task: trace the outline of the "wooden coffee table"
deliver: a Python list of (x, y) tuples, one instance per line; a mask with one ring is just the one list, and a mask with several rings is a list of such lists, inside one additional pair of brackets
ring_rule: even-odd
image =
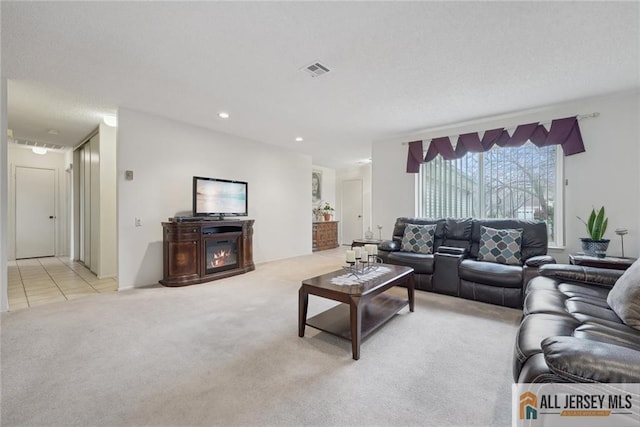
[[(337, 285), (331, 283), (331, 279), (346, 274), (345, 270), (338, 270), (319, 276), (303, 280), (299, 292), (299, 315), (298, 324), (300, 337), (304, 337), (306, 325), (351, 341), (352, 347), (353, 359), (358, 360), (360, 356), (360, 345), (362, 340), (387, 321), (408, 304), (410, 311), (414, 312), (414, 274), (413, 269), (409, 267), (384, 264), (378, 264), (391, 270), (382, 275), (368, 281), (353, 285)], [(340, 302), (345, 304), (340, 304), (307, 320), (308, 297), (310, 294)], [(383, 293), (391, 288), (404, 282), (407, 286), (408, 294), (407, 299)]]

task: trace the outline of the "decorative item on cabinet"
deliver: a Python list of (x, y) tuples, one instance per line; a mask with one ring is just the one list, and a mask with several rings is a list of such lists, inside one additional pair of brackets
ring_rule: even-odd
[(322, 207), (324, 219), (326, 221), (330, 221), (333, 213), (334, 209), (328, 202), (325, 202), (323, 208)]

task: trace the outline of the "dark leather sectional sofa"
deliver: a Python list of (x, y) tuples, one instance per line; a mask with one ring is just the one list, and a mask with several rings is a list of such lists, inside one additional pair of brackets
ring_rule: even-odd
[(612, 288), (623, 272), (616, 270), (558, 264), (541, 266), (540, 276), (533, 279), (526, 286), (522, 321), (515, 341), (513, 374), (515, 382), (525, 383), (560, 382), (640, 383), (640, 329), (626, 325), (606, 301)]
[[(416, 289), (437, 292), (515, 308), (522, 307), (523, 316), (515, 341), (513, 364), (514, 381), (519, 383), (564, 382), (613, 383), (640, 383), (640, 259), (633, 264), (621, 281), (624, 271), (560, 264), (556, 264), (554, 259), (547, 255), (547, 231), (544, 223), (520, 220), (472, 219), (433, 219), (401, 217), (396, 220), (392, 240), (380, 243), (378, 253), (385, 263), (404, 265), (415, 268)], [(522, 265), (507, 265), (477, 260), (481, 225), (498, 229), (522, 228)], [(400, 250), (406, 224), (436, 224), (433, 254), (406, 252)], [(608, 300), (614, 286), (618, 289), (627, 289), (613, 298), (615, 309), (610, 306)], [(620, 300), (625, 305), (624, 312), (620, 312)], [(617, 288), (624, 281), (625, 287)]]
[[(401, 217), (396, 220), (392, 240), (383, 242), (379, 246), (378, 253), (385, 263), (414, 267), (417, 289), (436, 292), (516, 308), (522, 307), (523, 297), (523, 286), (532, 277), (536, 275), (539, 266), (555, 262), (554, 258), (547, 254), (547, 228), (544, 222), (513, 219), (432, 219)], [(523, 265), (508, 265), (477, 260), (479, 247), (481, 226), (499, 229), (523, 229), (521, 250)], [(406, 224), (436, 225), (433, 254), (406, 252), (400, 250)]]

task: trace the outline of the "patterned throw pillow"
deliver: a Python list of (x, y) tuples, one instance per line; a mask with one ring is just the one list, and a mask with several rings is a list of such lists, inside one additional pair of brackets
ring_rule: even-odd
[(429, 254), (433, 253), (435, 231), (436, 227), (436, 224), (430, 225), (406, 224), (401, 246), (401, 250), (407, 252), (412, 252), (416, 253)]
[(497, 229), (481, 226), (481, 234), (477, 259), (481, 261), (486, 261), (512, 265), (521, 265), (522, 261), (521, 246), (523, 229)]

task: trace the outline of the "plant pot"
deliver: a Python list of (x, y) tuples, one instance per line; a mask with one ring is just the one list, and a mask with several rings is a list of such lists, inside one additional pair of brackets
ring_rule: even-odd
[(582, 249), (585, 255), (592, 256), (598, 256), (603, 257), (606, 253), (610, 241), (609, 239), (595, 240), (588, 238), (581, 238), (582, 245)]
[(330, 221), (331, 219), (331, 214), (329, 213), (324, 213), (323, 216), (324, 216), (324, 220), (326, 221)]

